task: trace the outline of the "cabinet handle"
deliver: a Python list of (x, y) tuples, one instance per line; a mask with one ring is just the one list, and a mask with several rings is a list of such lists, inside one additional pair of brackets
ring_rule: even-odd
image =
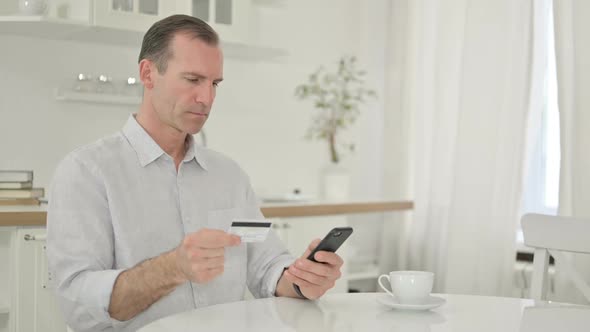
[(24, 240), (27, 241), (45, 241), (47, 237), (47, 235), (45, 234), (35, 235), (25, 234), (24, 236)]

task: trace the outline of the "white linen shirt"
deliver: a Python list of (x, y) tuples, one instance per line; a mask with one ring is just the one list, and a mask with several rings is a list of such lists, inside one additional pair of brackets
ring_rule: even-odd
[(119, 274), (145, 260), (176, 248), (187, 234), (206, 228), (228, 231), (233, 218), (263, 219), (258, 203), (247, 176), (235, 162), (220, 154), (196, 145), (189, 134), (187, 154), (176, 172), (174, 160), (165, 153), (140, 125), (132, 114), (121, 132), (75, 150), (64, 158), (56, 170), (49, 197), (47, 251), (49, 267), (58, 301), (68, 325), (76, 331), (133, 331), (159, 318), (183, 311), (226, 302), (242, 300), (247, 286), (255, 297), (274, 297), (276, 285), (284, 269), (294, 261), (274, 232), (270, 232), (265, 242), (245, 244), (226, 248), (224, 273), (206, 284), (184, 283), (132, 319), (123, 323), (108, 316), (108, 308), (114, 283)]

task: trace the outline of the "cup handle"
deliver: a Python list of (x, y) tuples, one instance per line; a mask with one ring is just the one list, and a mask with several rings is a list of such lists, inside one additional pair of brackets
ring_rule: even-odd
[(393, 291), (388, 290), (382, 283), (382, 279), (383, 277), (387, 278), (388, 281), (390, 281), (390, 279), (389, 275), (385, 274), (380, 276), (379, 275), (378, 282), (379, 284), (382, 289), (392, 296), (396, 296), (391, 292)]

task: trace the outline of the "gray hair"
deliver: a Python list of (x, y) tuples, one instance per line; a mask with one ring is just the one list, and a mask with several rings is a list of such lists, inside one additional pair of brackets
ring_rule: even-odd
[(145, 58), (154, 62), (159, 72), (164, 73), (167, 68), (167, 64), (172, 55), (169, 45), (174, 36), (178, 33), (184, 33), (191, 37), (202, 41), (211, 46), (217, 46), (219, 43), (219, 37), (212, 27), (202, 20), (198, 18), (186, 15), (172, 15), (153, 24), (148, 30), (144, 36), (138, 61), (139, 62)]

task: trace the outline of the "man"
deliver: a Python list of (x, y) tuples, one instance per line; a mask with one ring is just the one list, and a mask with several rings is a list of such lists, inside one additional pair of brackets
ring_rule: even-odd
[[(264, 242), (245, 244), (237, 236), (226, 233), (233, 218), (263, 218), (247, 176), (234, 162), (220, 154), (195, 145), (192, 135), (199, 132), (209, 116), (218, 85), (223, 79), (223, 59), (217, 35), (204, 21), (189, 16), (175, 15), (155, 23), (145, 35), (139, 58), (140, 77), (144, 85), (144, 97), (138, 114), (130, 116), (122, 131), (72, 152), (58, 166), (52, 186), (48, 214), (48, 261), (55, 282), (57, 297), (69, 326), (77, 331), (133, 331), (150, 322), (174, 313), (219, 303), (241, 300), (247, 286), (255, 297), (278, 296), (320, 298), (340, 276), (341, 258), (334, 253), (320, 252), (315, 257), (321, 264), (304, 259), (320, 240), (314, 240), (300, 259), (294, 260), (272, 231)], [(292, 285), (300, 286), (299, 296)]]

